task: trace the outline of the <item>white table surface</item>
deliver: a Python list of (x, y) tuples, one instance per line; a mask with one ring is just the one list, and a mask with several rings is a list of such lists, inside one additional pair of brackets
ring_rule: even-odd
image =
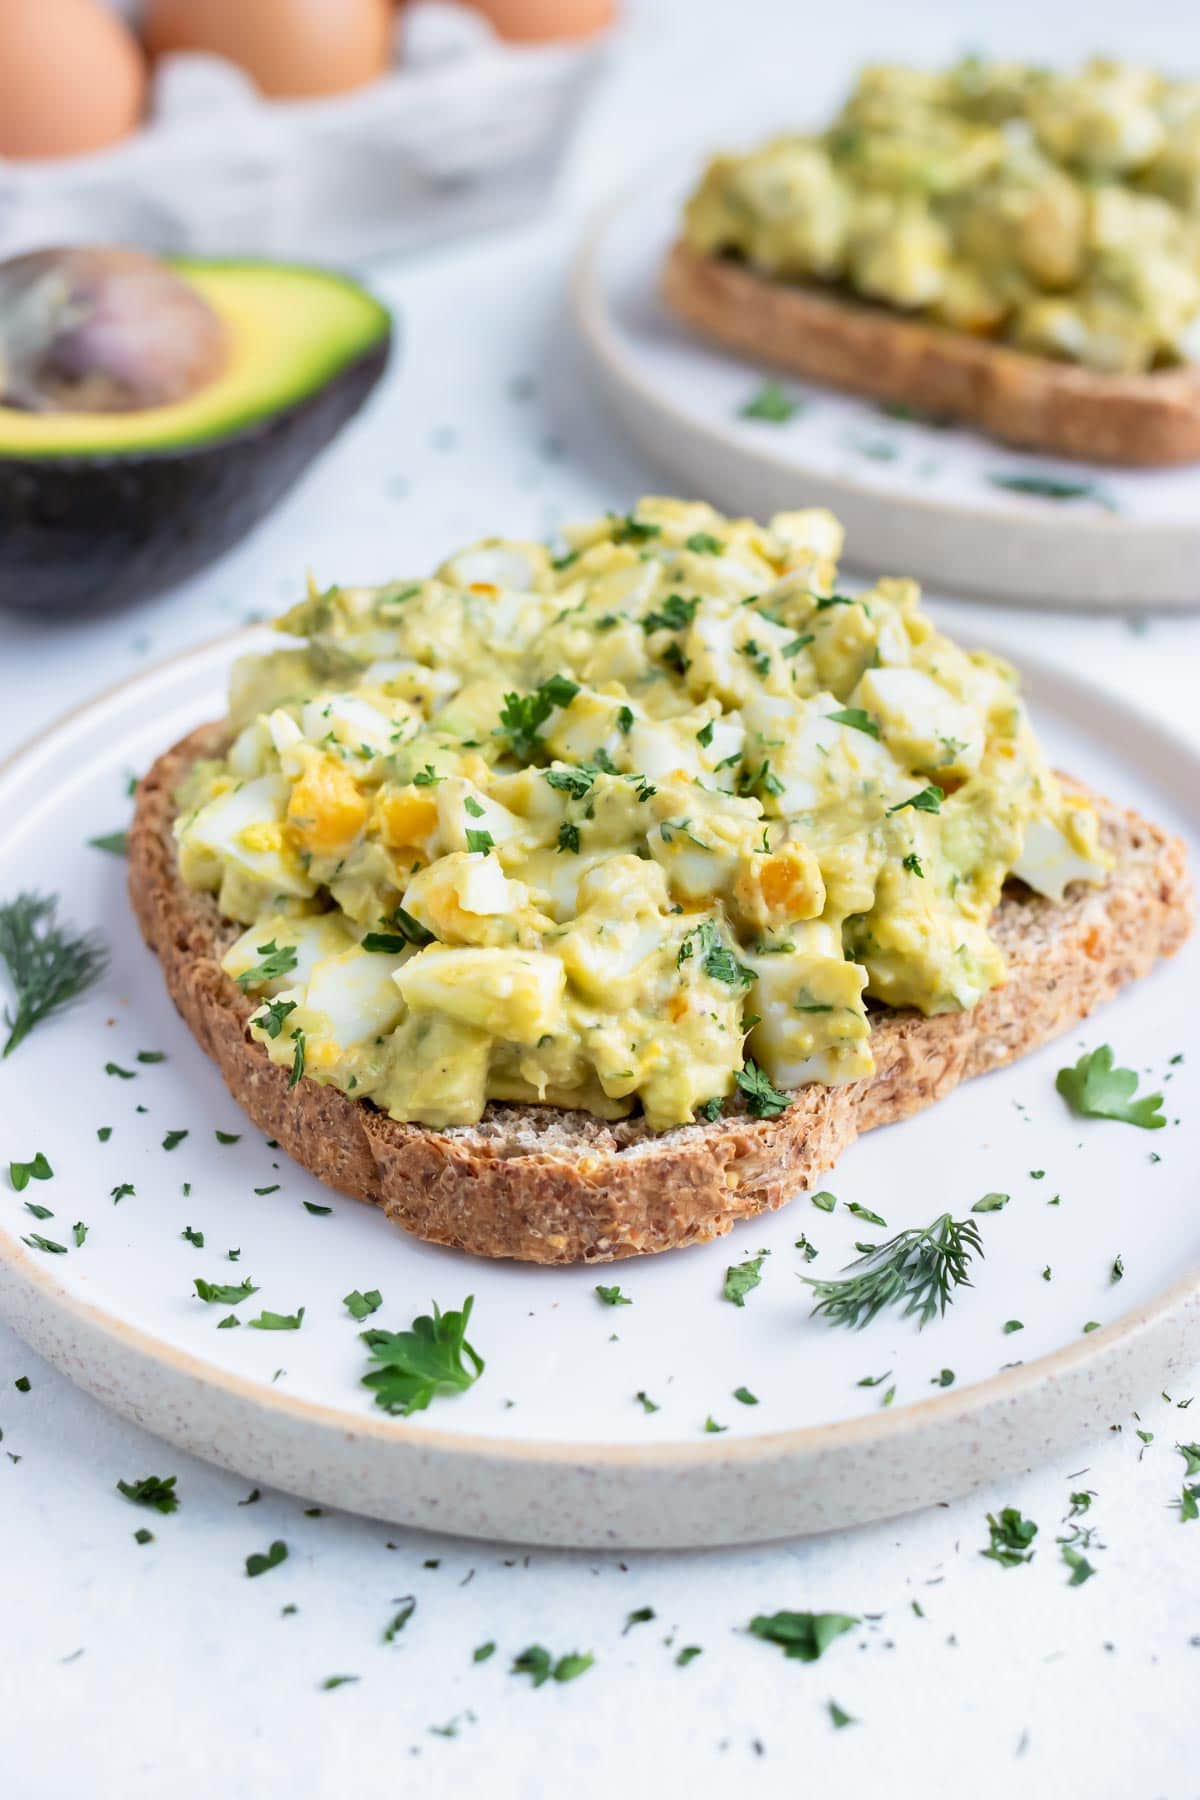
[[(0, 1792), (13, 1800), (109, 1800), (485, 1794), (492, 1800), (669, 1792), (1041, 1795), (1193, 1800), (1200, 1792), (1200, 1529), (1171, 1510), (1184, 1470), (1174, 1442), (1200, 1438), (1200, 1374), (1173, 1397), (1191, 1412), (1154, 1395), (1092, 1448), (941, 1510), (835, 1537), (748, 1550), (667, 1555), (559, 1553), (429, 1538), (337, 1514), (306, 1517), (302, 1500), (268, 1492), (247, 1509), (245, 1484), (158, 1445), (74, 1389), (0, 1325)], [(648, 158), (680, 142), (717, 141), (830, 104), (858, 58), (889, 53), (936, 59), (971, 45), (1054, 58), (1101, 44), (1182, 67), (1200, 67), (1200, 29), (1173, 0), (1080, 9), (1012, 1), (986, 28), (949, 3), (805, 10), (785, 0), (645, 0), (548, 219), (372, 277), (404, 320), (396, 367), (372, 408), (249, 543), (200, 580), (127, 614), (62, 627), (0, 615), (0, 755), (99, 687), (292, 598), (310, 565), (321, 580), (373, 580), (423, 571), (455, 544), (491, 530), (533, 535), (663, 486), (599, 417), (568, 335), (564, 269), (586, 207)], [(968, 640), (1002, 629), (1144, 698), (1200, 736), (1200, 618), (1095, 620), (958, 606), (943, 614)], [(869, 1614), (867, 1626), (808, 1668), (744, 1633), (752, 1613), (779, 1607)], [(1095, 1579), (1072, 1589), (1054, 1543), (1072, 1488), (1094, 1488)], [(1041, 1525), (1032, 1565), (1008, 1571), (981, 1557), (988, 1512), (1011, 1503)], [(532, 1642), (595, 1653), (595, 1667), (574, 1684), (537, 1689), (508, 1671), (512, 1655)], [(170, 1519), (138, 1513), (113, 1491), (116, 1480), (174, 1472), (184, 1504)], [(249, 1583), (243, 1560), (281, 1535), (291, 1546), (287, 1565)], [(398, 1596), (413, 1594), (418, 1610), (392, 1647), (380, 1641)], [(627, 1613), (648, 1605), (657, 1616), (622, 1635)], [(835, 1731), (830, 1697), (858, 1721)], [(682, 1644), (704, 1647), (689, 1667), (673, 1662)], [(331, 1673), (356, 1674), (357, 1683), (322, 1691)], [(493, 1639), (496, 1655), (476, 1665), (473, 1648)], [(139, 1548), (132, 1532), (146, 1522), (156, 1541)]]

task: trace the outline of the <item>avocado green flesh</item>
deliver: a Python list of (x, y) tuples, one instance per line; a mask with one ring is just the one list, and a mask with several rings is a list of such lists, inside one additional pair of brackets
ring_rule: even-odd
[(49, 459), (87, 456), (116, 457), (191, 448), (221, 441), (271, 418), (316, 392), (369, 352), (387, 341), (391, 322), (386, 308), (351, 280), (323, 269), (250, 261), (173, 259), (172, 265), (222, 316), (229, 339), (229, 360), (219, 376), (184, 401), (128, 414), (36, 413), (0, 406), (0, 458)]

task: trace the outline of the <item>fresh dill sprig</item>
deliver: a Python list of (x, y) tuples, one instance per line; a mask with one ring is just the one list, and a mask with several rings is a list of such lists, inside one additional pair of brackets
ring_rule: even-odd
[(6, 1007), (2, 1021), (10, 1030), (1, 1054), (6, 1057), (42, 1020), (75, 1000), (102, 977), (108, 967), (109, 951), (95, 934), (75, 934), (72, 927), (58, 924), (57, 916), (58, 898), (24, 891), (11, 900), (0, 903), (0, 959), (6, 967), (14, 990), (15, 1012)]
[(813, 1315), (823, 1314), (830, 1323), (855, 1328), (866, 1326), (883, 1307), (904, 1303), (903, 1316), (918, 1315), (919, 1328), (946, 1309), (956, 1285), (971, 1285), (967, 1272), (972, 1256), (984, 1254), (978, 1226), (970, 1220), (954, 1221), (949, 1213), (943, 1213), (929, 1227), (904, 1230), (882, 1244), (866, 1247), (866, 1253), (848, 1267), (859, 1272), (840, 1279), (803, 1278), (818, 1296)]

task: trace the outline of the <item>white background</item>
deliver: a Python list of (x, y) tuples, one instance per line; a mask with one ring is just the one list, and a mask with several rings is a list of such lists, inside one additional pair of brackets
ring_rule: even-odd
[[(1154, 1397), (1088, 1451), (942, 1510), (841, 1536), (752, 1550), (616, 1557), (442, 1541), (335, 1514), (306, 1518), (302, 1501), (268, 1493), (247, 1509), (245, 1485), (157, 1445), (80, 1395), (0, 1326), (0, 1792), (17, 1800), (444, 1794), (511, 1798), (693, 1792), (1107, 1796), (1131, 1800), (1194, 1800), (1200, 1793), (1200, 1529), (1170, 1509), (1184, 1470), (1173, 1443), (1200, 1437), (1200, 1373), (1173, 1398), (1199, 1397), (1192, 1411)], [(891, 55), (935, 59), (974, 47), (1053, 60), (1104, 46), (1200, 74), (1200, 19), (1181, 3), (1052, 5), (1012, 0), (1000, 16), (947, 4), (803, 6), (791, 0), (643, 0), (549, 217), (417, 264), (371, 271), (403, 322), (396, 367), (373, 407), (248, 544), (205, 577), (137, 610), (64, 626), (0, 616), (0, 754), (102, 685), (294, 597), (310, 565), (320, 580), (375, 580), (424, 571), (457, 543), (490, 531), (535, 535), (663, 486), (599, 417), (565, 325), (564, 282), (571, 249), (589, 205), (662, 150), (738, 138), (832, 105), (858, 59)], [(947, 607), (950, 627), (972, 640), (993, 623), (1153, 704), (1196, 736), (1200, 621), (1143, 619), (1134, 604), (1125, 620)], [(745, 1635), (750, 1615), (782, 1606), (871, 1616), (810, 1668)], [(1095, 1489), (1096, 1578), (1070, 1589), (1052, 1541), (1075, 1487)], [(1010, 1503), (1039, 1522), (1041, 1550), (1030, 1567), (1007, 1571), (980, 1557), (987, 1512)], [(596, 1666), (576, 1683), (533, 1690), (507, 1666), (529, 1642), (595, 1652)], [(151, 1471), (177, 1474), (184, 1504), (169, 1520), (133, 1511), (113, 1483)], [(287, 1565), (249, 1583), (243, 1559), (280, 1535), (291, 1545)], [(398, 1596), (413, 1594), (418, 1610), (392, 1647), (380, 1642)], [(835, 1731), (825, 1706), (832, 1696), (859, 1722)], [(628, 1612), (648, 1605), (657, 1617), (621, 1635)], [(673, 1663), (682, 1644), (704, 1647), (687, 1669)], [(357, 1684), (321, 1691), (331, 1673), (357, 1674)], [(0, 1070), (0, 1162), (8, 1154)], [(140, 1548), (131, 1533), (145, 1521), (157, 1538)], [(473, 1648), (492, 1639), (497, 1653), (477, 1666)]]

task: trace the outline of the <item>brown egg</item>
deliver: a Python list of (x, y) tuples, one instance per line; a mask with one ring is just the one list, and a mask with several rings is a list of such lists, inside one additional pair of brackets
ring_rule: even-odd
[(200, 51), (220, 55), (239, 65), (267, 97), (285, 98), (328, 95), (359, 87), (377, 78), (390, 63), (393, 20), (390, 0), (150, 0), (145, 25), (146, 43), (153, 56), (176, 51)]
[(500, 36), (511, 41), (539, 41), (575, 39), (595, 34), (612, 24), (616, 16), (615, 0), (466, 0), (469, 4), (488, 18)]
[(69, 156), (104, 149), (135, 129), (143, 108), (146, 84), (145, 63), (134, 36), (119, 18), (97, 0), (0, 0), (0, 157), (25, 158)]

